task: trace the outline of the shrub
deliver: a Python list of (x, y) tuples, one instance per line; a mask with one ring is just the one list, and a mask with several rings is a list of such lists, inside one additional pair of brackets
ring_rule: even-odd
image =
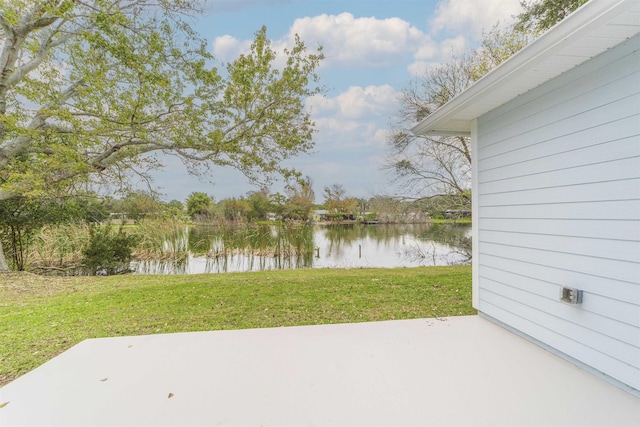
[(94, 226), (90, 228), (90, 232), (89, 241), (83, 250), (83, 263), (88, 269), (90, 274), (94, 275), (97, 273), (112, 275), (130, 271), (130, 265), (132, 258), (132, 251), (137, 242), (136, 236), (125, 233), (121, 226), (117, 232), (113, 232), (112, 227), (109, 225), (101, 227)]

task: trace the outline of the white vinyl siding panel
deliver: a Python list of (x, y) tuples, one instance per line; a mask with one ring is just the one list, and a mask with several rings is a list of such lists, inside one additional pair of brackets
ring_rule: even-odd
[[(636, 389), (640, 389), (640, 36), (636, 37), (550, 81), (479, 118), (477, 124), (477, 193), (478, 297), (479, 310), (552, 347)], [(561, 286), (575, 287), (584, 290), (584, 302), (576, 307), (558, 301)]]

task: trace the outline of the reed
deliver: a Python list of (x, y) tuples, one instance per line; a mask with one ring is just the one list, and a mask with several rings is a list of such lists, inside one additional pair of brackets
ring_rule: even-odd
[(146, 219), (139, 222), (132, 231), (138, 238), (138, 243), (133, 253), (134, 259), (142, 261), (155, 260), (162, 260), (166, 261), (170, 260), (181, 261), (188, 257), (189, 249), (189, 233), (188, 226), (185, 222), (173, 219)]
[(210, 248), (206, 255), (211, 258), (217, 258), (222, 256), (237, 255), (286, 258), (301, 255), (312, 254), (314, 249), (313, 240), (313, 227), (308, 225), (278, 225), (249, 224), (242, 226), (220, 226), (213, 230), (210, 236)]
[(72, 271), (83, 267), (82, 262), (83, 257), (82, 250), (89, 240), (89, 226), (85, 223), (70, 223), (68, 224), (62, 224), (46, 226), (38, 233), (29, 249), (27, 256), (28, 265), (30, 269), (38, 271)]

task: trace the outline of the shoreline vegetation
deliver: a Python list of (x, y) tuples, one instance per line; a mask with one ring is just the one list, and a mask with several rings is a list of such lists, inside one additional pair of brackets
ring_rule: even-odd
[[(187, 257), (207, 255), (207, 260), (239, 253), (251, 257), (278, 257), (289, 254), (307, 259), (315, 250), (309, 236), (299, 236), (313, 227), (366, 229), (366, 235), (379, 235), (387, 232), (372, 231), (379, 227), (440, 226), (467, 226), (470, 222), (471, 211), (448, 197), (418, 201), (402, 201), (387, 197), (365, 199), (347, 198), (341, 185), (331, 186), (323, 204), (315, 204), (310, 182), (301, 186), (287, 197), (279, 193), (270, 194), (267, 188), (236, 198), (229, 198), (214, 202), (213, 196), (196, 192), (190, 194), (184, 203), (178, 200), (163, 201), (153, 192), (131, 191), (117, 198), (90, 193), (51, 197), (18, 197), (0, 203), (0, 270), (27, 271), (51, 275), (124, 274), (135, 268), (135, 263), (157, 263), (142, 273), (157, 273), (158, 263), (176, 262), (178, 269), (184, 268)], [(208, 233), (224, 243), (224, 248), (209, 239), (210, 247), (196, 240), (204, 234), (193, 230), (197, 228), (218, 229)], [(244, 235), (248, 240), (257, 238), (267, 247), (259, 247), (250, 242), (238, 242), (237, 237)], [(271, 228), (272, 239), (267, 238), (266, 228)], [(309, 267), (308, 259), (303, 266)]]
[[(227, 220), (217, 221), (204, 221), (184, 220), (186, 224), (194, 226), (211, 226), (234, 225), (242, 224), (245, 225), (282, 225), (293, 224), (302, 225), (306, 224), (327, 226), (334, 225), (396, 225), (419, 224), (471, 224), (473, 220), (469, 217), (461, 218), (430, 218), (418, 221), (407, 222), (397, 221), (363, 220), (359, 219), (355, 220), (342, 220), (334, 221), (330, 220), (322, 221), (306, 221), (298, 220), (288, 221), (276, 220), (242, 221), (233, 221)], [(128, 227), (135, 226), (140, 221), (130, 220), (123, 221), (117, 218), (114, 218), (104, 224), (121, 225)]]
[[(394, 224), (366, 224), (356, 221), (308, 222), (292, 221), (282, 222), (276, 221), (228, 222), (218, 223), (190, 221), (167, 217), (161, 218), (146, 218), (130, 224), (104, 224), (96, 226), (72, 223), (44, 226), (25, 248), (23, 262), (25, 270), (36, 273), (51, 275), (84, 275), (93, 271), (87, 267), (86, 252), (89, 247), (96, 256), (107, 253), (109, 248), (118, 247), (119, 241), (113, 239), (122, 236), (121, 240), (131, 238), (126, 244), (131, 258), (118, 264), (117, 271), (123, 273), (130, 272), (130, 262), (175, 262), (177, 266), (183, 264), (190, 254), (214, 260), (238, 254), (256, 257), (284, 258), (303, 257), (312, 258), (318, 249), (313, 240), (313, 227), (331, 227), (331, 238), (339, 242), (348, 242), (370, 234), (380, 238), (388, 237), (394, 227), (404, 228), (423, 225), (435, 231), (457, 226), (469, 226), (470, 218), (434, 220), (426, 223)], [(446, 244), (457, 246), (471, 244), (460, 237), (456, 239), (439, 232), (433, 236)], [(309, 266), (310, 262), (306, 262), (303, 266)]]
[(0, 387), (86, 339), (104, 337), (216, 330), (276, 327), (440, 317), (476, 314), (471, 305), (471, 266), (466, 266), (380, 269), (308, 269), (269, 271), (257, 273), (228, 273), (193, 275), (151, 275), (48, 277), (27, 273), (0, 273)]

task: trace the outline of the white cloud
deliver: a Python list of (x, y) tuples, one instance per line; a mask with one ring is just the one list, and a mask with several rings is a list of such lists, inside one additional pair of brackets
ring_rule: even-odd
[[(363, 87), (353, 86), (334, 97), (313, 97), (306, 101), (319, 132), (315, 137), (317, 153), (313, 156), (313, 161), (304, 166), (305, 173), (309, 173), (320, 180), (319, 184), (326, 185), (339, 181), (362, 187), (372, 179), (367, 177), (375, 174), (379, 165), (375, 162), (367, 159), (372, 156), (380, 156), (386, 144), (388, 118), (397, 108), (397, 93), (390, 85)], [(340, 169), (336, 170), (336, 163), (341, 165)], [(336, 157), (340, 158), (340, 162), (336, 162)]]
[(424, 75), (429, 68), (434, 63), (425, 61), (417, 61), (408, 65), (407, 68), (408, 73), (412, 76), (420, 76)]
[[(435, 42), (426, 34), (400, 18), (377, 19), (373, 17), (356, 18), (351, 13), (342, 13), (338, 15), (323, 15), (295, 19), (286, 36), (272, 42), (276, 52), (293, 45), (294, 35), (298, 34), (308, 47), (322, 46), (326, 57), (321, 66), (364, 68), (391, 66), (415, 54), (421, 59), (429, 59), (438, 52)], [(219, 60), (227, 62), (248, 50), (251, 42), (238, 40), (230, 35), (218, 37), (213, 41), (214, 54)]]
[(323, 15), (296, 19), (290, 29), (290, 34), (299, 34), (301, 38), (312, 45), (319, 44), (323, 46), (326, 57), (325, 65), (342, 66), (381, 67), (392, 65), (402, 58), (422, 49), (423, 56), (429, 51), (424, 48), (434, 44), (429, 36), (407, 22), (399, 18), (377, 19), (373, 17), (356, 18), (351, 13), (342, 13), (338, 15)]
[(442, 56), (447, 57), (452, 57), (464, 53), (468, 48), (468, 40), (464, 36), (460, 35), (459, 36), (452, 38), (447, 39), (441, 42), (440, 47), (440, 51)]
[(430, 21), (432, 34), (443, 32), (465, 36), (477, 40), (482, 36), (482, 32), (490, 30), (499, 20), (502, 24), (512, 22), (514, 16), (523, 11), (519, 0), (443, 0), (438, 6), (435, 15)]
[(307, 100), (307, 106), (313, 114), (321, 117), (332, 116), (336, 114), (343, 118), (350, 119), (361, 119), (382, 117), (386, 117), (396, 109), (398, 94), (396, 90), (389, 85), (373, 86), (366, 87), (352, 86), (335, 97), (331, 98), (315, 96)]
[[(326, 14), (295, 19), (286, 34), (278, 34), (279, 38), (272, 41), (272, 47), (278, 52), (293, 45), (294, 34), (298, 34), (310, 50), (321, 44), (326, 58), (321, 66), (340, 70), (333, 77), (344, 78), (341, 84), (352, 84), (349, 88), (337, 87), (341, 92), (330, 97), (313, 96), (305, 101), (319, 132), (314, 137), (316, 145), (313, 155), (297, 158), (290, 163), (314, 178), (316, 193), (324, 186), (336, 182), (346, 183), (348, 188), (371, 188), (384, 183), (385, 179), (379, 172), (380, 159), (384, 158), (389, 120), (398, 110), (398, 91), (390, 85), (383, 84), (366, 86), (363, 82), (384, 82), (380, 79), (360, 79), (360, 73), (378, 73), (382, 76), (392, 75), (384, 67), (391, 69), (399, 65), (415, 76), (422, 76), (427, 70), (476, 45), (484, 30), (490, 30), (499, 20), (503, 23), (509, 22), (512, 16), (520, 12), (519, 0), (442, 0), (429, 23), (429, 29), (421, 29), (400, 18), (378, 19), (374, 17), (356, 17), (350, 13), (332, 15)], [(214, 54), (219, 61), (228, 62), (249, 50), (251, 40), (243, 40), (227, 35), (214, 39), (213, 44)], [(349, 67), (357, 72), (341, 72)]]
[[(354, 134), (360, 131), (367, 126), (365, 123), (336, 116), (334, 117), (312, 117), (317, 126), (320, 135), (320, 139), (327, 141), (329, 143), (333, 143), (336, 141), (336, 137), (340, 138), (340, 135)], [(329, 135), (333, 136), (330, 138), (324, 138)]]
[(252, 41), (248, 40), (241, 41), (230, 35), (223, 35), (225, 36), (216, 37), (213, 42), (213, 53), (215, 58), (223, 62), (229, 62), (236, 58), (241, 54), (249, 52)]
[(475, 46), (482, 37), (483, 33), (489, 31), (498, 23), (502, 26), (513, 22), (513, 17), (522, 11), (520, 0), (442, 0), (438, 5), (434, 15), (429, 21), (432, 36), (441, 38), (437, 44), (425, 45), (414, 54), (415, 61), (407, 66), (407, 72), (413, 76), (419, 76), (424, 74), (426, 70), (460, 55)]
[[(298, 34), (308, 47), (322, 46), (326, 58), (320, 66), (327, 67), (354, 68), (375, 68), (388, 67), (412, 57), (417, 63), (441, 60), (445, 60), (453, 54), (458, 54), (472, 46), (482, 37), (482, 32), (490, 30), (498, 22), (504, 24), (512, 22), (514, 16), (523, 11), (519, 0), (444, 0), (439, 3), (434, 15), (429, 21), (430, 27), (430, 35), (424, 32), (402, 19), (395, 17), (384, 19), (378, 19), (374, 17), (357, 17), (347, 12), (336, 15), (323, 14), (316, 16), (296, 19), (285, 36), (272, 42), (274, 49), (280, 52), (284, 49), (293, 45), (294, 35)], [(232, 60), (242, 53), (248, 52), (252, 40), (239, 40), (229, 35), (215, 38), (213, 42), (214, 55), (219, 61), (227, 62)], [(251, 0), (247, 0), (241, 4), (251, 4)], [(438, 36), (439, 41), (435, 41), (432, 37)], [(224, 1), (218, 4), (228, 4)]]
[(426, 60), (431, 59), (437, 56), (439, 51), (438, 46), (434, 43), (431, 43), (420, 46), (414, 53), (414, 59), (419, 60)]
[(390, 130), (386, 129), (378, 129), (375, 133), (373, 140), (376, 144), (377, 146), (382, 148), (386, 147), (388, 138), (390, 134)]
[(441, 67), (443, 62), (439, 61), (420, 61), (410, 64), (407, 68), (408, 73), (413, 77), (423, 77), (429, 72), (436, 70)]

